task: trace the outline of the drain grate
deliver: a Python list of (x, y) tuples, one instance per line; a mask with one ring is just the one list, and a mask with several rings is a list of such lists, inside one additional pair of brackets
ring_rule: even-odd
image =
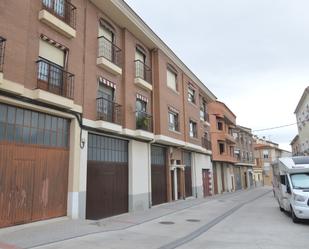
[(196, 219), (188, 219), (185, 221), (190, 222), (200, 222), (202, 220)]
[(158, 223), (160, 224), (167, 225), (171, 225), (176, 224), (174, 222), (170, 221), (162, 221)]

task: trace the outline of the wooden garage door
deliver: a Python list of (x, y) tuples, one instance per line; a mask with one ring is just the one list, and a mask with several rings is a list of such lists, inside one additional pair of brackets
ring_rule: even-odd
[(69, 121), (64, 119), (28, 110), (0, 104), (0, 227), (26, 223), (39, 220), (62, 216), (66, 215), (67, 204), (69, 155), (68, 144), (68, 129)]
[(186, 197), (188, 197), (192, 196), (192, 170), (191, 163), (191, 153), (189, 152), (183, 152), (183, 160), (185, 167), (185, 189)]
[(166, 149), (162, 147), (155, 146), (151, 146), (151, 174), (152, 196), (152, 205), (156, 205), (167, 202), (167, 192), (166, 171)]
[(86, 212), (86, 219), (99, 219), (123, 213), (128, 212), (128, 143), (127, 141), (114, 138), (89, 134), (88, 141), (88, 155), (87, 178), (87, 189)]

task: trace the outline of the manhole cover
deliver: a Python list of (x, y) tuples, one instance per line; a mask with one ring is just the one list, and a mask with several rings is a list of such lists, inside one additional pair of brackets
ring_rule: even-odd
[(176, 224), (174, 222), (168, 221), (163, 221), (158, 223), (161, 223), (159, 224), (169, 225)]
[(188, 219), (185, 221), (190, 222), (200, 222), (200, 220), (198, 219)]

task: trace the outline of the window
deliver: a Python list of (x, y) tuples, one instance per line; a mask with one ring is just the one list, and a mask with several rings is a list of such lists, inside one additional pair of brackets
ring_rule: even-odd
[(267, 150), (263, 150), (263, 157), (264, 159), (268, 159), (269, 157), (269, 151)]
[(145, 54), (140, 50), (142, 49), (136, 48), (135, 56), (136, 72), (136, 77), (143, 79), (145, 79), (145, 62), (146, 58)]
[(148, 130), (151, 129), (151, 119), (150, 115), (148, 115), (146, 111), (147, 106), (147, 102), (140, 99), (136, 99), (136, 129)]
[(114, 33), (111, 27), (105, 21), (101, 20), (100, 22), (99, 31), (99, 38), (100, 36), (99, 43), (99, 55), (111, 61), (115, 61), (114, 60), (113, 56), (115, 51), (114, 52), (113, 46), (115, 39)]
[(147, 102), (143, 101), (139, 99), (137, 99), (136, 102), (136, 111), (139, 112), (144, 112), (144, 113), (146, 112), (146, 108)]
[(207, 109), (206, 108), (206, 102), (203, 100), (201, 100), (200, 103), (200, 119), (204, 121), (208, 120), (207, 119), (206, 114)]
[(110, 137), (96, 135), (94, 134), (89, 134), (88, 137), (88, 160), (95, 161), (109, 162), (126, 163), (128, 162), (128, 142), (124, 140), (119, 139)]
[(97, 111), (101, 117), (104, 117), (104, 120), (112, 122), (113, 121), (114, 111), (114, 88), (108, 86), (102, 83), (99, 83), (98, 93), (97, 106)]
[(232, 146), (230, 146), (230, 155), (233, 156), (234, 156), (234, 147)]
[(188, 88), (188, 101), (192, 103), (195, 103), (195, 91), (190, 85)]
[(220, 142), (219, 143), (219, 152), (220, 154), (224, 154), (225, 150), (225, 144)]
[(167, 69), (167, 86), (175, 91), (177, 91), (177, 73), (169, 67)]
[(190, 120), (189, 125), (189, 134), (191, 138), (197, 138), (197, 126), (196, 122)]
[(114, 88), (108, 86), (102, 83), (99, 83), (98, 94), (98, 98), (103, 98), (107, 100), (112, 101), (114, 100)]
[(169, 119), (169, 130), (175, 131), (179, 131), (179, 117), (178, 113), (175, 112), (171, 110), (170, 109), (168, 113)]
[(40, 40), (39, 45), (39, 55), (40, 59), (38, 62), (38, 79), (44, 82), (48, 82), (49, 86), (52, 88), (58, 88), (62, 86), (64, 77), (63, 71), (64, 73), (65, 52), (62, 50), (52, 45), (46, 41), (42, 40)]
[(69, 121), (63, 118), (58, 117), (25, 109), (10, 106), (6, 105), (0, 104), (0, 140), (13, 141), (19, 143), (42, 145), (54, 147), (68, 147)]
[(65, 13), (65, 0), (43, 0), (43, 2), (44, 6), (54, 11), (54, 13), (61, 17), (64, 17)]
[(224, 131), (223, 130), (223, 124), (220, 120), (219, 122), (218, 120), (217, 125), (218, 130)]

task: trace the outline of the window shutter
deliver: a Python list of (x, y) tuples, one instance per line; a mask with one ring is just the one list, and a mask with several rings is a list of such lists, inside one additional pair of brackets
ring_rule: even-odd
[(59, 49), (47, 42), (42, 40), (40, 40), (39, 47), (39, 56), (52, 62), (62, 67), (64, 67), (64, 62), (65, 54), (63, 50)]
[(106, 28), (102, 26), (99, 26), (99, 37), (103, 36), (104, 37), (108, 40), (108, 41), (113, 42), (113, 35), (112, 31), (111, 31)]
[(167, 86), (175, 90), (177, 90), (176, 85), (176, 74), (168, 69), (167, 70)]

